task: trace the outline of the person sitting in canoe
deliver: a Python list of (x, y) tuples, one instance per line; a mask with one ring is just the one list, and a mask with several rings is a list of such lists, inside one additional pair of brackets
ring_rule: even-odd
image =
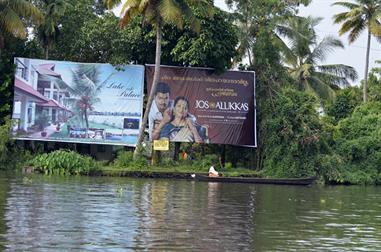
[(218, 172), (215, 170), (214, 166), (211, 166), (209, 169), (208, 176), (211, 177), (218, 177), (220, 176)]

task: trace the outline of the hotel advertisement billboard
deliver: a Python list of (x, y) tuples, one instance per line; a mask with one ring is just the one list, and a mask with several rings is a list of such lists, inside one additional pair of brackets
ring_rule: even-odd
[(97, 64), (42, 60), (22, 58), (15, 58), (16, 70), (14, 88), (13, 118), (14, 124), (11, 131), (14, 138), (19, 139), (39, 140), (48, 141), (90, 143), (135, 146), (142, 119), (143, 99), (144, 66), (136, 65), (127, 65), (117, 69), (109, 64)]

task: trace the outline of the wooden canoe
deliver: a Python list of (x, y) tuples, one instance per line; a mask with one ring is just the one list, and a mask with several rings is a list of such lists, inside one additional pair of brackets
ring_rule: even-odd
[(198, 181), (215, 182), (239, 183), (245, 183), (266, 184), (289, 185), (299, 185), (306, 186), (312, 184), (316, 179), (316, 177), (300, 178), (268, 178), (246, 177), (211, 177), (197, 174), (192, 178)]

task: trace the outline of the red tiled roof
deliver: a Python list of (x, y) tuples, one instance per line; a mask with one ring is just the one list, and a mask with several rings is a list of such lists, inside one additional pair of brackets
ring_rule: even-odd
[(60, 74), (53, 71), (53, 69), (55, 65), (52, 63), (48, 63), (50, 64), (42, 64), (35, 66), (38, 73), (45, 75), (55, 76), (61, 78), (61, 76)]
[(64, 106), (60, 104), (56, 101), (52, 99), (51, 99), (46, 103), (37, 104), (38, 106), (45, 107), (54, 107), (69, 111), (71, 111)]
[(27, 93), (29, 95), (35, 98), (38, 98), (36, 99), (40, 101), (38, 102), (48, 102), (49, 100), (31, 86), (25, 83), (21, 80), (16, 77), (15, 80), (15, 88)]

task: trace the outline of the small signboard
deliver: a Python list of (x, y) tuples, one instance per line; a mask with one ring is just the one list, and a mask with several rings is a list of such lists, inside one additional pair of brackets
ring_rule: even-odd
[(168, 151), (169, 149), (169, 140), (167, 139), (163, 139), (165, 140), (155, 140), (153, 141), (154, 145), (154, 150), (163, 151)]

